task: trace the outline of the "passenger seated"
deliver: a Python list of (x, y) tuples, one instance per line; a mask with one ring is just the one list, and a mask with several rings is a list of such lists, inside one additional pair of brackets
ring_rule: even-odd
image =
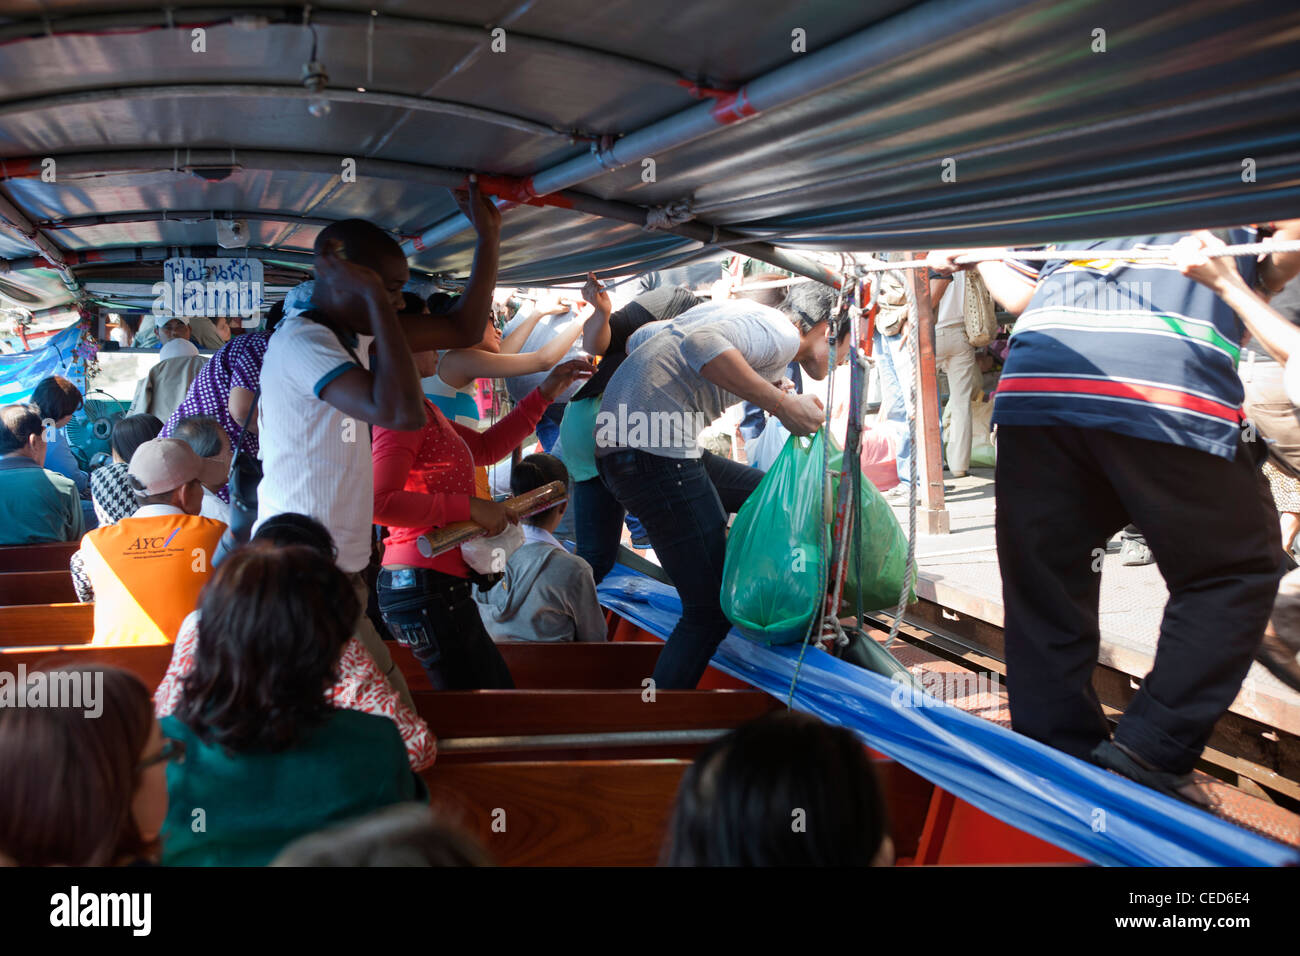
[[(564, 514), (566, 502), (522, 520), (525, 543), (507, 558), (503, 579), (486, 592), (480, 590), (475, 595), (485, 628), (494, 641), (529, 640), (542, 642), (579, 641), (606, 641), (609, 631), (597, 597), (592, 569), (585, 560), (568, 552), (552, 534)], [(518, 496), (557, 480), (568, 486), (568, 471), (559, 459), (547, 454), (528, 455), (511, 471), (511, 493)]]
[(99, 645), (171, 644), (183, 619), (197, 606), (199, 594), (210, 575), (215, 548), (226, 524), (200, 515), (204, 484), (220, 480), (221, 462), (201, 458), (185, 443), (173, 438), (157, 438), (139, 445), (127, 470), (140, 503), (135, 515), (87, 533), (71, 561), (73, 584), (80, 602), (95, 602), (93, 643)]
[(160, 359), (138, 383), (128, 414), (152, 414), (166, 422), (184, 400), (192, 384), (208, 361), (190, 340), (182, 338), (172, 338), (160, 349)]
[(72, 480), (45, 467), (47, 448), (40, 413), (34, 405), (17, 404), (0, 407), (0, 545), (7, 546), (78, 540), (85, 532), (84, 514), (76, 485)]
[(894, 852), (884, 800), (865, 747), (851, 732), (802, 713), (782, 710), (747, 724), (705, 748), (686, 772), (680, 786), (661, 863), (670, 866), (887, 866), (893, 864)]
[[(326, 693), (332, 706), (386, 717), (395, 723), (404, 742), (412, 769), (418, 771), (432, 765), (436, 755), (436, 741), (428, 726), (401, 698), (361, 642), (354, 636), (347, 641), (340, 659), (336, 678)], [(312, 548), (332, 562), (336, 557), (333, 541), (324, 525), (305, 515), (286, 513), (270, 518), (260, 527), (250, 543), (274, 547), (305, 546)], [(160, 718), (171, 715), (180, 700), (183, 681), (193, 671), (201, 616), (196, 610), (181, 625), (166, 673), (155, 693), (155, 713)]]
[(44, 437), (48, 445), (44, 466), (49, 470), (65, 476), (75, 483), (80, 499), (86, 529), (94, 528), (97, 522), (90, 496), (90, 475), (83, 470), (73, 452), (66, 427), (75, 413), (84, 406), (83, 395), (75, 384), (63, 376), (50, 376), (37, 383), (30, 400), (38, 409), (45, 431)]
[(36, 672), (28, 676), (28, 684), (44, 682), (51, 703), (57, 686), (61, 706), (19, 707), (0, 704), (0, 856), (19, 866), (118, 866), (157, 862), (159, 837), (167, 811), (166, 763), (180, 758), (180, 748), (165, 739), (151, 711), (149, 691), (136, 675), (118, 668), (87, 666)]
[(436, 867), (491, 866), (492, 862), (483, 848), (467, 834), (438, 820), (430, 808), (411, 803), (394, 806), (349, 823), (342, 824), (302, 838), (287, 847), (270, 865), (277, 867)]
[(329, 825), (405, 801), (428, 801), (428, 791), (411, 770), (399, 731), (388, 718), (334, 707), (327, 694), (361, 609), (355, 589), (334, 563), (313, 547), (254, 545), (237, 550), (220, 566), (203, 595), (193, 669), (185, 678), (175, 712), (161, 721), (164, 733), (183, 744), (187, 759), (167, 772), (170, 806), (164, 831), (166, 865), (264, 866), (291, 841)]
[(200, 515), (229, 524), (230, 504), (217, 495), (226, 487), (229, 473), (232, 451), (229, 437), (219, 421), (214, 416), (196, 415), (180, 421), (172, 432), (172, 436), (188, 444), (199, 457), (221, 464), (220, 475), (217, 468), (211, 469), (212, 473), (204, 482)]
[(154, 415), (135, 415), (122, 418), (114, 424), (110, 440), (113, 463), (97, 468), (91, 475), (92, 499), (99, 525), (107, 525), (133, 515), (139, 506), (139, 501), (130, 483), (128, 466), (135, 451), (141, 444), (159, 436), (163, 426), (163, 422)]

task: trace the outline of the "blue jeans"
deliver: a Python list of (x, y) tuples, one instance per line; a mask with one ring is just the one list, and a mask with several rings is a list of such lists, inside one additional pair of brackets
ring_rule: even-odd
[(661, 565), (675, 585), (682, 603), (682, 616), (670, 635), (652, 676), (657, 689), (694, 689), (704, 672), (714, 652), (731, 627), (722, 611), (719, 598), (725, 554), (727, 514), (738, 510), (763, 477), (763, 472), (705, 452), (700, 459), (673, 459), (624, 448), (597, 460), (597, 467), (607, 488), (624, 508), (638, 515)]
[(544, 453), (550, 453), (559, 436), (560, 425), (567, 403), (552, 403), (540, 419), (536, 428), (536, 434)]
[(600, 477), (574, 482), (572, 490), (572, 508), (576, 537), (576, 554), (590, 564), (597, 585), (616, 563), (625, 511), (623, 507), (600, 479)]
[(428, 569), (385, 570), (380, 571), (377, 581), (377, 595), (381, 614), (393, 638), (410, 649), (426, 673), (434, 690), (514, 689), (514, 683), (504, 659), (483, 625), (470, 581)]
[(913, 451), (909, 427), (907, 396), (910, 391), (910, 366), (903, 364), (902, 368), (904, 375), (900, 376), (898, 365), (910, 361), (910, 356), (902, 340), (902, 334), (886, 335), (877, 328), (873, 353), (876, 358), (876, 368), (880, 375), (881, 398), (882, 404), (887, 410), (887, 420), (894, 428), (899, 437), (898, 451), (896, 455), (897, 474), (902, 485), (909, 486), (911, 477), (910, 470)]

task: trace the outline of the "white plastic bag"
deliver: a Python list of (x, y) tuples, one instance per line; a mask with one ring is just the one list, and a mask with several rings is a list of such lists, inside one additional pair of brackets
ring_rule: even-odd
[(747, 462), (750, 466), (763, 471), (769, 470), (782, 450), (790, 434), (783, 424), (774, 416), (769, 416), (762, 432), (755, 438), (745, 443), (745, 454)]
[(484, 537), (472, 540), (461, 546), (462, 557), (471, 568), (481, 574), (488, 575), (504, 572), (506, 563), (512, 554), (525, 543), (524, 533), (518, 525), (511, 524), (500, 534), (493, 537)]

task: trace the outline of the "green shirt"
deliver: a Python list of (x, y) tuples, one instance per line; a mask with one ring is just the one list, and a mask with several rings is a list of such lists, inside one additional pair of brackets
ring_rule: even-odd
[(571, 401), (566, 405), (560, 428), (560, 440), (565, 465), (573, 481), (589, 480), (598, 476), (595, 461), (595, 434), (597, 417), (601, 404), (601, 396)]
[(402, 801), (428, 801), (428, 790), (410, 768), (405, 748), (395, 723), (384, 717), (348, 710), (337, 710), (322, 724), (311, 729), (297, 745), (285, 751), (233, 753), (204, 742), (174, 715), (161, 719), (161, 728), (165, 736), (185, 743), (184, 761), (167, 765), (169, 808), (163, 831), (164, 865), (264, 866), (293, 839)]
[(85, 534), (84, 518), (77, 486), (72, 480), (43, 468), (30, 458), (20, 455), (0, 458), (0, 547), (48, 542), (77, 541)]

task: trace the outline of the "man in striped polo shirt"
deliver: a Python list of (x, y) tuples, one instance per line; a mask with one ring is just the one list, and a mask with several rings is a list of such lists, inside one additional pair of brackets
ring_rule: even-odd
[[(1258, 466), (1265, 450), (1242, 425), (1242, 386), (1236, 370), (1243, 329), (1235, 314), (1208, 289), (1181, 274), (1174, 262), (1083, 255), (1073, 260), (990, 262), (977, 268), (1006, 309), (1019, 314), (993, 409), (998, 438), (996, 535), (1003, 586), (1008, 689), (1013, 729), (1185, 800), (1194, 798), (1189, 775), (1216, 722), (1233, 701), (1260, 642), (1282, 572), (1278, 519)], [(1169, 590), (1154, 665), (1111, 736), (1090, 680), (1099, 652), (1100, 560), (1108, 540), (1131, 521), (1143, 530)], [(1161, 250), (1171, 248), (1181, 234), (1068, 243), (1069, 250)], [(1294, 265), (1242, 256), (1236, 263), (1247, 283), (1279, 288)], [(957, 251), (931, 256), (932, 268), (951, 272)], [(1233, 244), (1254, 241), (1254, 230), (1234, 229), (1226, 239)]]

